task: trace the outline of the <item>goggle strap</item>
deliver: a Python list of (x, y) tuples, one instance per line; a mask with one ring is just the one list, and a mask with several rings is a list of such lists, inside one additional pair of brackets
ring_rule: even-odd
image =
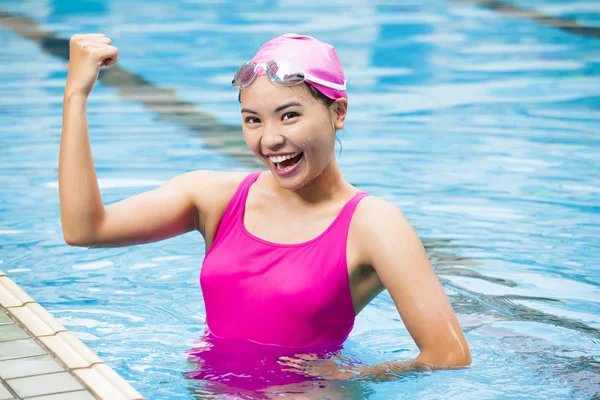
[(344, 84), (337, 84), (332, 82), (326, 81), (308, 74), (305, 74), (305, 79), (311, 81), (315, 83), (332, 89), (341, 90), (346, 90), (346, 84), (347, 80), (344, 81)]

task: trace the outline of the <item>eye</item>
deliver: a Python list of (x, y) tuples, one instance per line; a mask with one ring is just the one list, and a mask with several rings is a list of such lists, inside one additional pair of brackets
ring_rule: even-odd
[(299, 116), (299, 114), (295, 112), (288, 112), (284, 114), (283, 115), (282, 119), (285, 120), (289, 120), (295, 117)]
[(253, 124), (260, 123), (260, 121), (257, 117), (249, 116), (244, 119), (245, 123), (249, 124)]

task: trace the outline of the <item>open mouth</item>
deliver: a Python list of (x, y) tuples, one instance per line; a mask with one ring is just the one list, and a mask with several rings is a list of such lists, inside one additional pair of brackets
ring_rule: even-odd
[(303, 156), (303, 152), (299, 152), (283, 156), (273, 156), (269, 158), (273, 164), (274, 164), (278, 171), (283, 171), (289, 170), (296, 166), (301, 160)]

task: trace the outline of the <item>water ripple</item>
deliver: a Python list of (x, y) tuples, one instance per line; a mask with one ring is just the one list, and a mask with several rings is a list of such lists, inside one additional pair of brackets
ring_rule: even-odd
[[(599, 395), (600, 265), (598, 261), (600, 229), (599, 89), (599, 42), (525, 20), (506, 17), (472, 4), (443, 2), (337, 1), (316, 5), (285, 2), (257, 4), (249, 11), (229, 1), (118, 2), (113, 0), (85, 2), (3, 0), (2, 11), (20, 12), (42, 24), (28, 28), (53, 31), (63, 39), (78, 31), (102, 31), (113, 37), (120, 50), (118, 77), (103, 74), (89, 101), (88, 114), (94, 158), (104, 201), (111, 202), (156, 187), (176, 175), (195, 169), (249, 170), (257, 166), (241, 135), (237, 90), (229, 85), (232, 74), (270, 36), (289, 31), (311, 34), (335, 44), (349, 80), (350, 108), (341, 148), (340, 166), (351, 183), (400, 207), (417, 230), (470, 342), (474, 361), (472, 369), (402, 377), (388, 382), (352, 382), (326, 388), (342, 398), (512, 398), (585, 399)], [(181, 373), (189, 369), (185, 354), (203, 332), (206, 317), (198, 280), (205, 246), (197, 232), (159, 243), (120, 249), (78, 249), (65, 246), (60, 224), (56, 161), (60, 139), (62, 95), (67, 69), (61, 51), (59, 39), (52, 45), (27, 41), (1, 23), (0, 40), (5, 50), (0, 55), (0, 263), (6, 272), (148, 398), (210, 398), (220, 389), (184, 379)], [(414, 357), (419, 352), (387, 293), (383, 293), (361, 312), (344, 352), (367, 364)], [(582, 1), (557, 4), (541, 0), (529, 5), (535, 10), (582, 21), (597, 21), (597, 3)]]

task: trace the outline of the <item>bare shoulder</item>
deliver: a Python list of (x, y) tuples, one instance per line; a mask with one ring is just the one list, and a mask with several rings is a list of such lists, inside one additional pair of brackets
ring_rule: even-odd
[(232, 197), (244, 178), (248, 176), (249, 172), (229, 172), (206, 170), (196, 170), (180, 175), (173, 180), (181, 189), (186, 191), (195, 205), (197, 212), (197, 228), (203, 235), (207, 241), (210, 241)]
[(216, 206), (223, 202), (229, 203), (232, 196), (243, 180), (249, 173), (247, 172), (229, 172), (206, 170), (196, 170), (178, 176), (174, 180), (181, 188), (187, 191), (197, 205), (199, 209), (209, 211), (210, 206)]
[(375, 196), (367, 196), (359, 203), (352, 221), (352, 226), (361, 247), (364, 259), (372, 265), (385, 254), (391, 254), (400, 249), (407, 251), (420, 248), (422, 244), (414, 229), (399, 207), (389, 202)]
[(361, 200), (356, 210), (354, 219), (361, 230), (370, 232), (374, 230), (384, 229), (388, 227), (401, 225), (405, 228), (410, 227), (410, 224), (399, 207), (387, 201), (375, 196), (369, 195)]
[(212, 189), (212, 194), (217, 195), (222, 191), (226, 191), (232, 187), (237, 187), (249, 173), (247, 172), (230, 172), (207, 170), (197, 170), (181, 174), (172, 180), (179, 185), (186, 188), (193, 194), (199, 191), (203, 192), (207, 189)]

